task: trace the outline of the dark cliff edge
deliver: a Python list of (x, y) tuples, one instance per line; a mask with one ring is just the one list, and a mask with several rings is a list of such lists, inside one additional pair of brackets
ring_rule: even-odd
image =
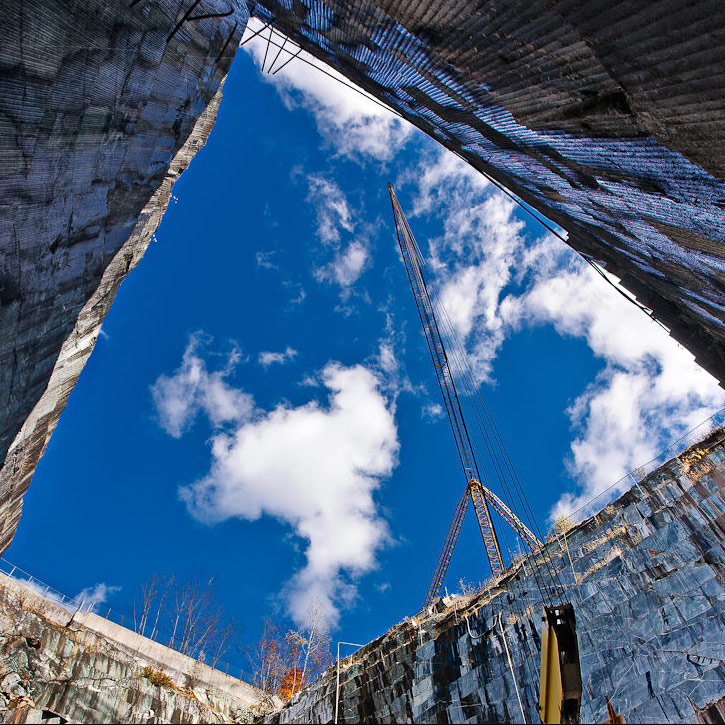
[[(244, 5), (234, 2), (235, 15), (181, 23), (184, 13), (175, 2), (110, 3), (87, 0), (80, 2), (3, 3), (2, 12), (3, 42), (0, 46), (0, 205), (3, 217), (0, 233), (0, 456), (0, 552), (7, 548), (17, 527), (24, 495), (39, 459), (98, 336), (101, 325), (122, 281), (141, 259), (169, 201), (172, 185), (204, 143), (214, 124), (224, 79), (247, 21)], [(227, 13), (230, 3), (207, 2), (209, 12)]]

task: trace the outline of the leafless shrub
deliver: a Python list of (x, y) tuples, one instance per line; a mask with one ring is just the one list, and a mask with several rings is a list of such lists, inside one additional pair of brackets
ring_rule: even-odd
[(168, 687), (175, 688), (172, 678), (164, 672), (149, 667), (145, 667), (142, 671), (142, 677), (146, 678), (153, 684), (159, 687), (165, 686)]
[[(184, 654), (214, 667), (233, 644), (236, 639), (236, 628), (232, 617), (226, 613), (223, 607), (215, 601), (212, 578), (205, 582), (194, 580), (179, 582), (172, 577), (167, 578), (155, 573), (142, 587), (140, 605), (134, 599), (134, 617), (135, 631), (145, 636), (147, 629), (151, 629), (149, 636), (153, 639), (164, 637), (168, 646)], [(135, 615), (138, 610), (139, 620)]]
[(325, 612), (320, 602), (314, 599), (308, 610), (304, 626), (298, 629), (289, 629), (285, 632), (278, 622), (271, 617), (266, 617), (262, 622), (259, 639), (247, 652), (254, 671), (254, 685), (270, 695), (277, 694), (286, 700), (313, 680), (331, 664), (330, 639)]

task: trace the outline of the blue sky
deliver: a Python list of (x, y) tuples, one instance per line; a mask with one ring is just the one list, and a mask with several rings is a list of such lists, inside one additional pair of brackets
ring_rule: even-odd
[[(218, 597), (237, 617), (243, 641), (255, 639), (262, 616), (273, 612), (300, 622), (312, 596), (323, 602), (337, 638), (365, 643), (419, 608), (464, 482), (395, 238), (386, 183), (391, 180), (428, 262), (427, 273), (461, 338), (542, 528), (553, 513), (576, 507), (645, 461), (725, 403), (723, 392), (666, 333), (618, 295), (569, 250), (475, 173), (420, 132), (296, 59), (274, 76), (260, 71), (265, 44), (259, 38), (240, 50), (229, 75), (216, 125), (206, 145), (174, 187), (174, 198), (145, 257), (121, 287), (93, 353), (38, 467), (8, 559), (70, 595), (103, 583), (108, 605), (126, 610), (152, 572), (214, 578)], [(470, 513), (445, 583), (454, 590), (460, 577), (477, 582), (488, 575), (483, 547)]]

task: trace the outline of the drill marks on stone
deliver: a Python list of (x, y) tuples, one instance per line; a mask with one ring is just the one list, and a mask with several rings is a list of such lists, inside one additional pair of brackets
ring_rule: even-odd
[[(692, 722), (693, 706), (701, 708), (725, 695), (725, 676), (720, 655), (710, 647), (725, 637), (720, 603), (725, 595), (721, 579), (725, 508), (714, 477), (725, 475), (725, 442), (715, 437), (708, 445), (707, 463), (714, 469), (694, 482), (678, 459), (668, 462), (594, 517), (566, 532), (576, 574), (590, 573), (580, 585), (581, 602), (576, 607), (584, 689), (583, 722), (601, 722), (607, 718), (605, 692), (628, 722), (647, 721)], [(506, 628), (522, 704), (530, 722), (536, 719), (541, 598), (525, 559), (500, 582), (473, 596), (441, 600), (436, 606), (397, 626), (353, 656), (341, 682), (341, 710), (350, 722), (519, 722), (520, 712), (496, 617), (509, 624)], [(324, 721), (334, 694), (334, 676), (329, 675), (300, 694), (288, 707), (268, 718), (268, 722)], [(575, 580), (557, 540), (547, 543), (547, 554), (570, 593)]]

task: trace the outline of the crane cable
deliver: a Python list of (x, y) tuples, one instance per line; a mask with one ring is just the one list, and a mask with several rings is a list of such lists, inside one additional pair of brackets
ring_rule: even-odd
[[(433, 296), (429, 295), (422, 269), (423, 263), (423, 256), (418, 246), (413, 233), (403, 216), (403, 221), (406, 225), (406, 238), (410, 238), (415, 250), (417, 273), (426, 291), (434, 318), (439, 317), (441, 321), (441, 325), (445, 325), (447, 335), (453, 343), (451, 350), (456, 356), (456, 362), (459, 373), (463, 375), (462, 381), (468, 389), (468, 394), (475, 403), (476, 396), (470, 393), (479, 389), (479, 394), (485, 405), (485, 401), (480, 393), (479, 387), (475, 382), (470, 365), (467, 359), (467, 354), (456, 334), (446, 310), (438, 294), (434, 291)], [(494, 470), (501, 486), (506, 492), (507, 497), (514, 507), (518, 508), (515, 503), (508, 484), (505, 473), (499, 462), (495, 447), (506, 454), (500, 457), (507, 463), (508, 469), (512, 468), (512, 463), (494, 423), (492, 427), (496, 430), (496, 435), (489, 436), (487, 427), (481, 419), (480, 413), (474, 403), (473, 411), (485, 442), (487, 446)], [(538, 567), (534, 565), (534, 571), (536, 582), (543, 599), (551, 602), (553, 598), (545, 580), (536, 575)], [(547, 565), (552, 585), (557, 577), (549, 565), (547, 558), (544, 553), (541, 560)], [(481, 475), (475, 459), (481, 458), (479, 451), (477, 456), (472, 449), (473, 463), (480, 479)], [(519, 482), (517, 493), (525, 499), (525, 495)], [(489, 420), (493, 424), (493, 420), (487, 406), (485, 407)], [(488, 483), (488, 477), (485, 469), (481, 469), (484, 474), (486, 483)], [(529, 506), (529, 517), (535, 522)], [(474, 440), (469, 440), (469, 446), (473, 447)], [(509, 472), (513, 484), (518, 480), (513, 478)], [(396, 215), (396, 231), (398, 221)], [(445, 346), (442, 346), (445, 354)], [(453, 375), (452, 369), (449, 374)], [(515, 513), (513, 517), (518, 518)], [(395, 210), (395, 200), (393, 205)]]
[[(453, 327), (449, 316), (436, 290), (434, 294), (434, 303), (441, 316), (442, 324), (447, 336), (453, 344), (452, 351), (459, 373), (459, 378), (463, 384), (481, 435), (485, 443), (498, 480), (514, 512), (520, 520), (528, 519), (542, 544), (545, 542), (521, 485), (516, 490), (519, 497), (525, 502), (526, 516), (521, 516), (496, 453), (497, 446), (503, 460), (508, 459), (509, 472), (512, 467), (505, 445), (498, 434), (493, 441), (489, 434), (478, 407), (475, 402), (477, 396), (485, 403), (485, 399), (480, 392), (480, 387), (476, 382), (466, 353)], [(561, 581), (544, 554), (542, 560), (548, 572), (554, 591), (547, 585), (546, 578), (540, 577), (539, 566), (533, 565), (534, 578), (543, 600), (553, 603), (555, 590), (554, 582), (558, 580), (558, 589), (563, 589)], [(495, 426), (489, 410), (489, 421)], [(537, 552), (532, 552), (535, 558)]]
[[(509, 455), (491, 415), (490, 410), (475, 381), (466, 355), (459, 350), (459, 355), (464, 364), (463, 369), (470, 377), (471, 386), (464, 380), (464, 384), (470, 396), (470, 386), (474, 391), (473, 401), (477, 396), (482, 404), (482, 408), (491, 430), (491, 438), (476, 406), (472, 404), (476, 421), (481, 432), (498, 479), (504, 489), (517, 517), (521, 519), (504, 474), (500, 468), (494, 448), (498, 447), (515, 491), (524, 509), (527, 513), (526, 517), (543, 544), (544, 539), (524, 492)], [(486, 171), (477, 169), (482, 175), (530, 216), (563, 242), (572, 248), (565, 237), (527, 204)], [(403, 120), (410, 121), (406, 116), (351, 83), (345, 81), (297, 53), (288, 60), (298, 59)], [(575, 250), (605, 281), (617, 290), (619, 294), (632, 303), (667, 330), (651, 311), (614, 284), (591, 258)], [(279, 57), (288, 39), (285, 34), (272, 27), (273, 18), (250, 37), (240, 43), (240, 46), (262, 33), (267, 26), (270, 30), (267, 51), (272, 44), (278, 49), (275, 60)], [(462, 348), (444, 307), (439, 302), (438, 307), (448, 321), (454, 344)], [(465, 163), (471, 163), (456, 150), (448, 149)], [(280, 45), (273, 37), (275, 31), (284, 39)], [(542, 555), (547, 567), (551, 571), (550, 562)], [(555, 578), (559, 580), (559, 588), (563, 589), (558, 572)]]
[[(488, 172), (475, 166), (457, 150), (441, 143), (444, 147), (462, 161), (473, 167), (532, 218), (570, 248), (600, 275), (617, 292), (670, 334), (670, 329), (655, 316), (654, 312), (625, 291), (608, 277), (592, 257), (572, 247), (567, 238), (539, 212), (512, 192)], [(304, 57), (299, 52), (287, 60), (274, 74), (292, 60), (299, 60), (322, 73), (343, 86), (357, 93), (367, 100), (379, 106), (393, 115), (413, 125), (416, 125), (405, 115), (354, 84), (347, 82)], [(288, 36), (270, 25), (275, 19), (274, 17), (251, 36), (240, 43), (240, 47), (258, 36), (280, 49), (277, 55), (278, 57), (285, 42), (280, 45), (271, 38), (276, 31), (286, 42)], [(268, 26), (270, 30), (270, 37), (266, 39), (259, 35)], [(305, 50), (311, 57), (320, 60), (315, 56)], [(489, 160), (482, 163), (490, 166)], [(301, 51), (305, 49), (297, 44)]]

